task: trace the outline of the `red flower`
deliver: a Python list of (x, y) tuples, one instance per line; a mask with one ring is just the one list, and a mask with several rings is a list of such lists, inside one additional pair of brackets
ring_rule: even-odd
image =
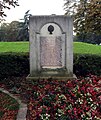
[(43, 88), (48, 89), (50, 88), (50, 85), (48, 84)]

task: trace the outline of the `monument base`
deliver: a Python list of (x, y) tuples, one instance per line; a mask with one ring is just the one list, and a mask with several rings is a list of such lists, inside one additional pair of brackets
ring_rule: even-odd
[(60, 80), (73, 80), (77, 79), (75, 75), (74, 73), (72, 77), (64, 76), (33, 76), (33, 77), (29, 75), (25, 78), (28, 80), (34, 80), (43, 79), (47, 79)]
[(73, 79), (71, 80), (76, 79), (78, 79), (75, 77), (77, 76), (71, 73), (66, 72), (68, 71), (62, 70), (57, 69), (59, 70), (46, 70), (48, 69), (38, 72), (33, 72), (33, 74), (29, 74), (26, 79), (32, 80), (43, 79), (47, 79), (60, 80), (66, 80)]

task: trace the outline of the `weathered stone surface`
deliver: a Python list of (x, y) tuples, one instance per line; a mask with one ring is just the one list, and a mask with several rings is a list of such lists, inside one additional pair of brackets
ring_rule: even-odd
[(36, 78), (39, 77), (54, 77), (58, 76), (67, 77), (73, 77), (73, 25), (72, 18), (69, 16), (51, 15), (49, 16), (34, 16), (30, 17), (29, 27), (30, 39), (30, 73), (29, 78), (32, 77)]
[(51, 68), (54, 67), (52, 68), (62, 67), (62, 56), (60, 55), (62, 55), (61, 51), (62, 53), (61, 48), (62, 50), (61, 37), (58, 37), (50, 36), (48, 37), (41, 37), (40, 40), (40, 44), (41, 42), (40, 46), (41, 60), (41, 64), (42, 68)]

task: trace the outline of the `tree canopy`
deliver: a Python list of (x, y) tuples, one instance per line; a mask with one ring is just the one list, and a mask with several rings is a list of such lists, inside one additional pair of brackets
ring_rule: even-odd
[(4, 9), (10, 9), (11, 6), (15, 7), (16, 6), (20, 6), (18, 4), (18, 0), (1, 0), (0, 3), (0, 21), (5, 15), (6, 17), (5, 11), (4, 13)]
[(28, 9), (27, 12), (25, 12), (23, 19), (20, 19), (20, 21), (13, 21), (10, 23), (1, 23), (0, 28), (0, 41), (28, 41), (29, 39), (29, 26), (28, 28), (29, 24), (29, 17), (32, 15), (28, 12), (30, 11)]
[(0, 27), (0, 41), (17, 41), (19, 29), (20, 27), (20, 22), (16, 21), (12, 21), (11, 23), (2, 23)]
[[(74, 31), (78, 34), (76, 35), (81, 35), (81, 34), (85, 37), (86, 34), (90, 34), (91, 35), (92, 33), (92, 36), (96, 35), (100, 36), (98, 35), (101, 35), (101, 1), (99, 0), (64, 0), (66, 1), (65, 6), (66, 13), (65, 14), (73, 15), (74, 21), (74, 26), (75, 30)], [(101, 40), (101, 37), (100, 38)]]

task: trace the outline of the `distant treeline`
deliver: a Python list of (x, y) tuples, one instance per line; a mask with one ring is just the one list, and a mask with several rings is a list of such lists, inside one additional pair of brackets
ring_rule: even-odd
[(22, 22), (17, 21), (13, 21), (10, 23), (2, 23), (0, 27), (0, 41), (10, 41), (8, 42), (13, 41), (28, 41), (29, 39), (28, 27), (25, 27), (25, 24)]
[(97, 45), (101, 44), (101, 34), (87, 33), (81, 33), (78, 35), (74, 36), (74, 41), (80, 42), (84, 42), (94, 44), (99, 44)]
[[(29, 35), (28, 24), (24, 23), (26, 22), (13, 21), (10, 23), (2, 23), (0, 27), (0, 41), (4, 41), (5, 42), (10, 41), (8, 42), (19, 41), (29, 41)], [(78, 34), (74, 36), (74, 41), (80, 42), (84, 42), (94, 44), (98, 44), (98, 46), (101, 42), (101, 34), (87, 33), (82, 33), (82, 30), (81, 33)]]

